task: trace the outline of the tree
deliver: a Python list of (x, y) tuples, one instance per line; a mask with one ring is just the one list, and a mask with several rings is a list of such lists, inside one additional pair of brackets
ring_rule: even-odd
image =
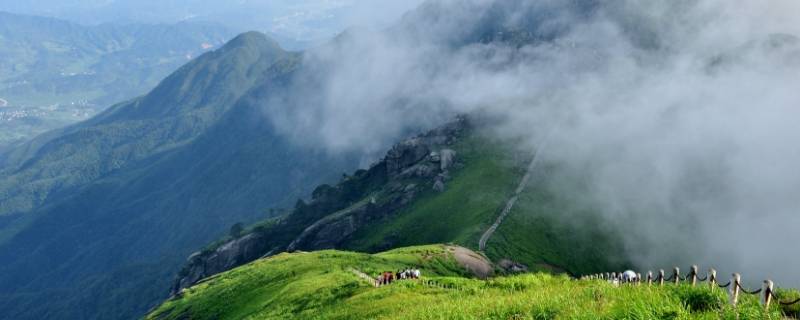
[(230, 236), (235, 238), (240, 236), (244, 230), (243, 224), (240, 222), (231, 226), (230, 230), (229, 232)]

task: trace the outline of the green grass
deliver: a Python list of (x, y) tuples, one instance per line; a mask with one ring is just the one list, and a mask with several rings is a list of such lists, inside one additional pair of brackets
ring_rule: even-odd
[(520, 196), (515, 206), (487, 244), (487, 255), (494, 261), (506, 258), (526, 264), (532, 270), (566, 272), (577, 274), (584, 274), (601, 271), (623, 269), (629, 263), (618, 253), (623, 251), (621, 242), (610, 229), (604, 228), (602, 219), (591, 209), (580, 205), (581, 190), (580, 179), (559, 174), (553, 166), (542, 165), (535, 170), (527, 187)]
[[(736, 310), (729, 306), (725, 291), (704, 286), (692, 287), (687, 285), (658, 287), (638, 286), (615, 286), (602, 281), (575, 281), (568, 277), (541, 273), (496, 278), (486, 281), (459, 276), (450, 269), (456, 266), (443, 245), (405, 248), (374, 255), (336, 251), (284, 254), (255, 262), (217, 276), (187, 290), (182, 297), (167, 301), (149, 315), (148, 319), (448, 319), (738, 319), (781, 319), (777, 305), (765, 313), (755, 296), (744, 296)], [(424, 278), (454, 285), (459, 290), (430, 287), (411, 280), (376, 289), (349, 271), (352, 266), (370, 273), (421, 264)]]
[(422, 267), (428, 275), (451, 276), (458, 275), (460, 271), (444, 247), (436, 245), (399, 249), (376, 255), (328, 250), (311, 253), (282, 254), (255, 262), (213, 277), (185, 291), (182, 298), (168, 301), (152, 314), (150, 318), (179, 318), (186, 315), (194, 319), (240, 319), (255, 315), (261, 318), (278, 318), (288, 315), (313, 315), (320, 310), (329, 308), (346, 298), (371, 288), (367, 282), (357, 277), (349, 271), (352, 267), (374, 276), (380, 272), (408, 267)]
[(380, 250), (387, 239), (391, 239), (393, 247), (432, 243), (450, 242), (474, 249), (482, 232), (491, 224), (510, 196), (522, 175), (522, 171), (507, 157), (511, 153), (508, 148), (475, 134), (466, 138), (454, 146), (465, 166), (451, 171), (452, 179), (446, 183), (446, 191), (439, 193), (431, 190), (430, 186), (425, 186), (427, 193), (396, 215), (365, 228), (354, 236), (356, 240), (345, 247), (360, 251), (371, 251)]

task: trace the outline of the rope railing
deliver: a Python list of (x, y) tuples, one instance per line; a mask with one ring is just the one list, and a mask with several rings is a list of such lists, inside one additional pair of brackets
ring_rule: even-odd
[(775, 294), (773, 281), (765, 279), (763, 287), (755, 290), (751, 290), (747, 289), (742, 286), (741, 275), (737, 273), (732, 274), (732, 279), (726, 283), (722, 284), (717, 282), (717, 271), (714, 269), (709, 269), (707, 274), (703, 277), (699, 276), (697, 265), (692, 265), (687, 276), (682, 276), (678, 267), (673, 268), (672, 274), (668, 277), (664, 276), (666, 272), (662, 269), (658, 271), (658, 275), (655, 277), (653, 271), (648, 271), (644, 279), (640, 273), (636, 273), (634, 277), (630, 272), (620, 273), (600, 273), (581, 277), (581, 279), (588, 280), (605, 280), (613, 283), (616, 285), (626, 283), (636, 285), (645, 283), (649, 286), (664, 286), (665, 282), (670, 282), (678, 285), (682, 280), (692, 286), (696, 286), (698, 282), (707, 282), (711, 289), (718, 288), (728, 288), (731, 300), (734, 307), (737, 305), (740, 293), (751, 295), (759, 295), (766, 311), (773, 301), (782, 306), (788, 306), (800, 304), (800, 298), (788, 301), (783, 301)]
[(434, 280), (428, 279), (424, 279), (421, 283), (426, 286), (442, 289), (446, 289), (462, 291), (464, 289), (454, 284), (444, 284), (440, 282)]
[(756, 295), (760, 294), (763, 290), (763, 288), (762, 288), (755, 290), (748, 290), (743, 287), (742, 287), (740, 283), (737, 283), (738, 288), (744, 293), (752, 295)]

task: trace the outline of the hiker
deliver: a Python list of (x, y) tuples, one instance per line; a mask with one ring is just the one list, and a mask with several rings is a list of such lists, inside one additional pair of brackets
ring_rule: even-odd
[(638, 277), (636, 273), (635, 272), (631, 270), (628, 270), (622, 273), (622, 281), (626, 283), (634, 282), (638, 281)]

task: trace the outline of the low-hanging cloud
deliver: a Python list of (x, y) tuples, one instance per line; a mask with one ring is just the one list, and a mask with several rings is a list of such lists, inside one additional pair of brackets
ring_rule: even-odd
[(623, 234), (628, 253), (641, 268), (697, 263), (746, 272), (751, 278), (771, 278), (800, 286), (800, 275), (791, 269), (800, 265), (800, 257), (791, 251), (800, 238), (800, 170), (795, 170), (800, 162), (800, 91), (797, 87), (800, 71), (799, 2), (788, 0), (744, 3), (714, 0), (648, 2), (636, 1), (580, 1), (444, 0), (425, 3), (397, 26), (381, 32), (351, 31), (326, 46), (306, 53), (303, 70), (299, 71), (289, 89), (267, 106), (270, 117), (277, 127), (300, 143), (321, 146), (332, 152), (353, 151), (376, 153), (410, 130), (432, 126), (458, 113), (483, 112), (501, 120), (494, 130), (499, 135), (529, 138), (523, 148), (534, 148), (547, 135), (549, 142), (543, 159), (585, 176), (588, 191), (579, 200), (596, 209)]

